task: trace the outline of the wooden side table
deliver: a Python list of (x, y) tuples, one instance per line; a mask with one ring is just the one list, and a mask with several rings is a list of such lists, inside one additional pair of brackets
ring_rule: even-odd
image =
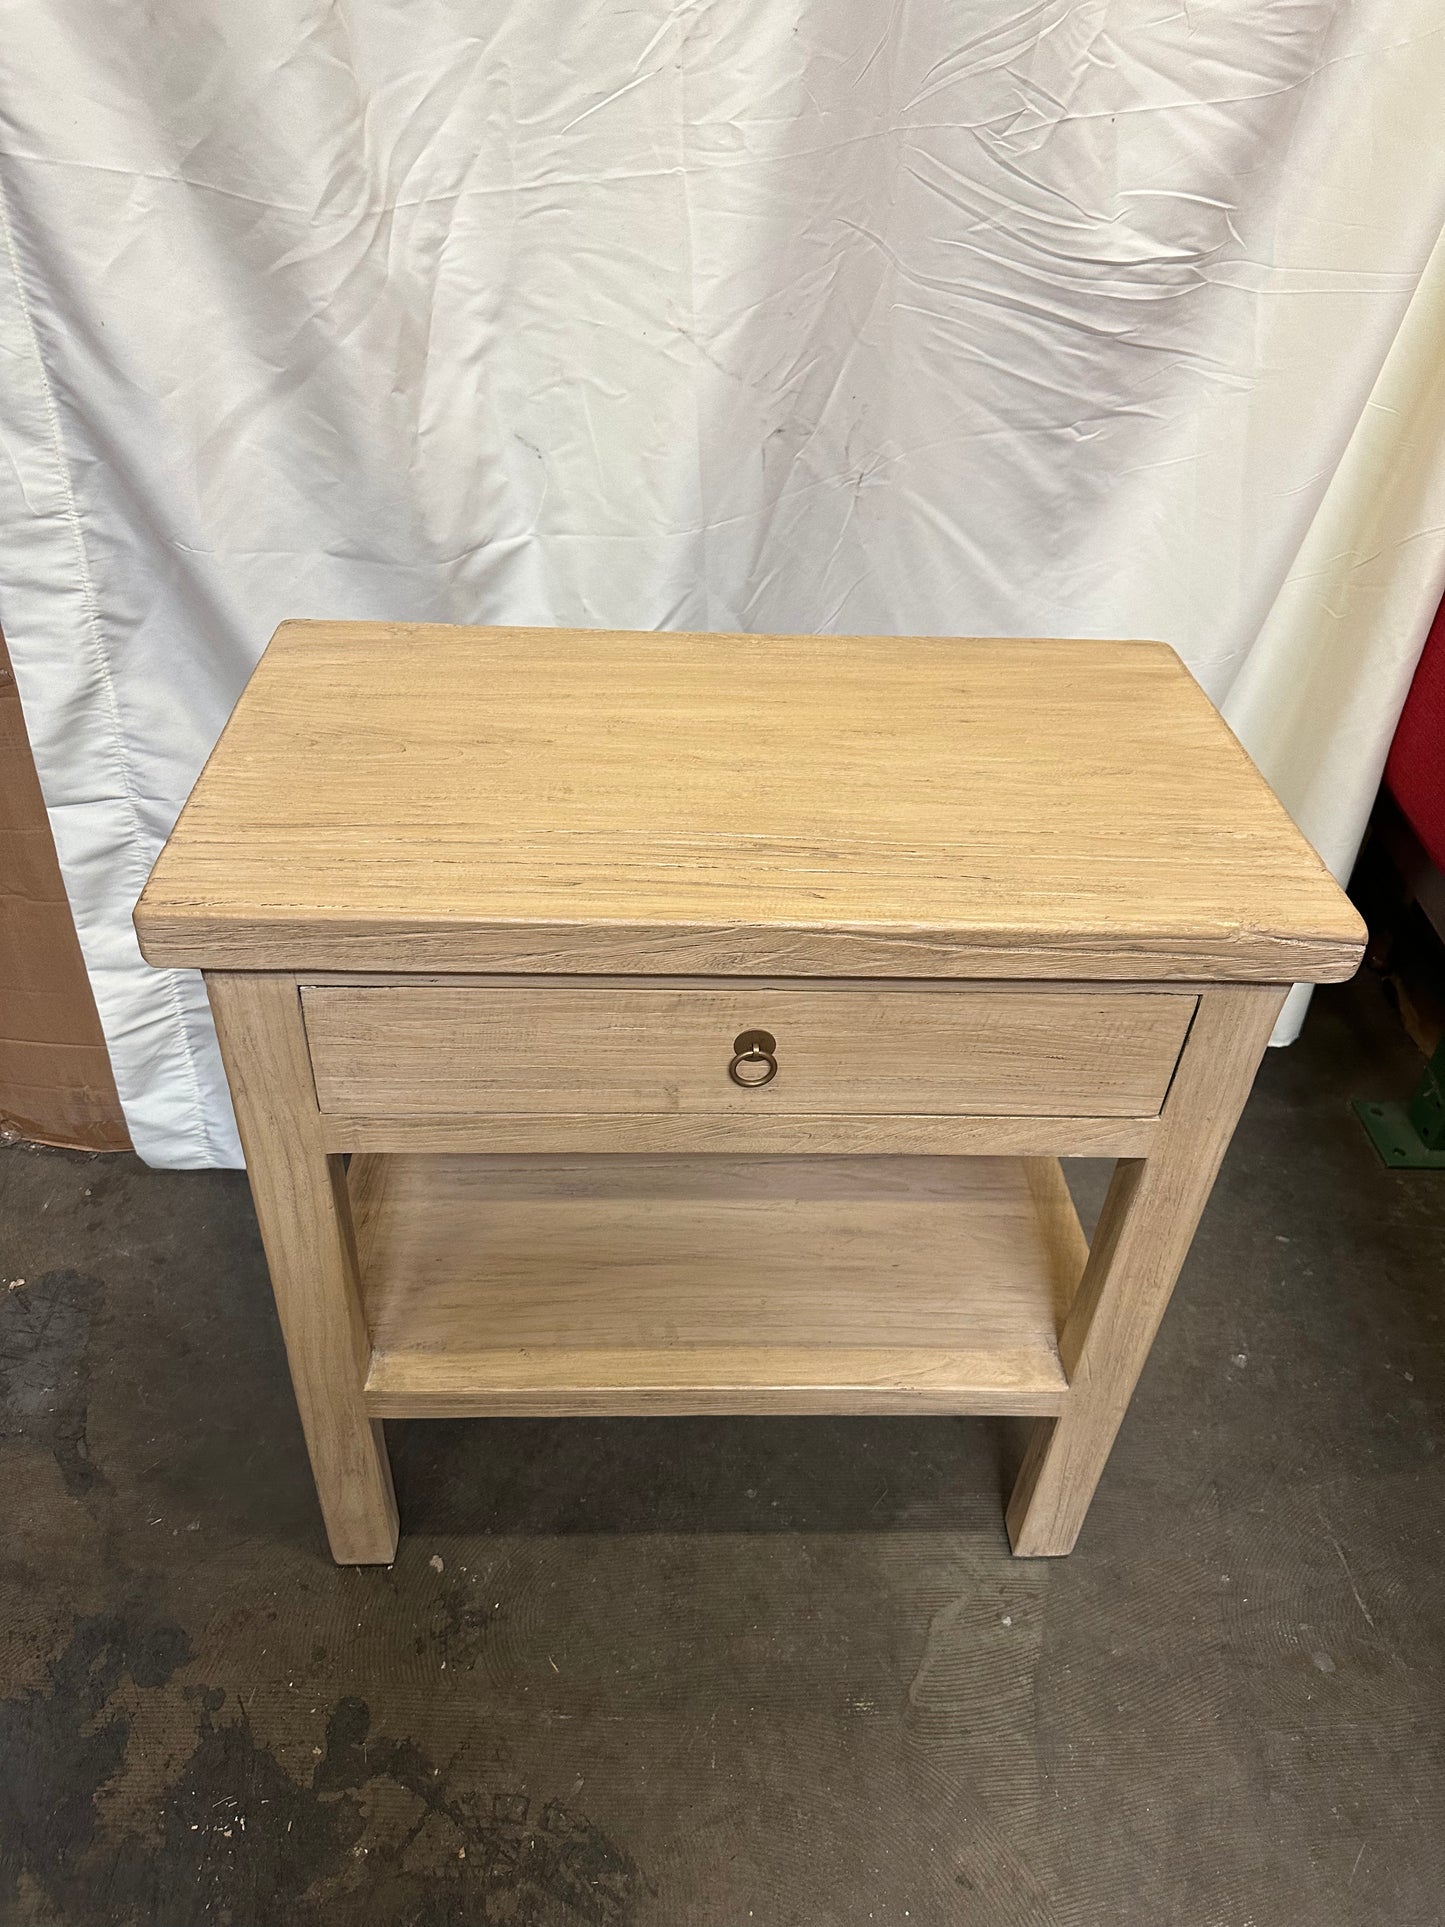
[[(1007, 1516), (1017, 1554), (1071, 1550), (1288, 984), (1349, 977), (1364, 943), (1361, 922), (1175, 656), (1158, 643), (686, 635), (292, 622), (272, 640), (162, 855), (135, 914), (146, 957), (206, 971), (330, 1546), (338, 1562), (389, 1562), (398, 1530), (381, 1420), (401, 1415), (922, 1412), (1031, 1414), (1037, 1423)], [(1118, 1158), (1092, 1248), (1086, 1246), (1057, 1161), (1068, 1154)]]

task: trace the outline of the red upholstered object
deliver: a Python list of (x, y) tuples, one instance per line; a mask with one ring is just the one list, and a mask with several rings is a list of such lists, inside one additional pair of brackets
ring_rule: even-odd
[(1441, 604), (1420, 660), (1386, 763), (1385, 784), (1436, 867), (1445, 872), (1445, 605)]

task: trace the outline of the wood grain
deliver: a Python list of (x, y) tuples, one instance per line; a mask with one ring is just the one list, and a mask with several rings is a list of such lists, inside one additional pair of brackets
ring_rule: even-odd
[(1016, 1554), (1053, 1557), (1071, 1551), (1166, 1307), (1282, 1002), (1283, 990), (1239, 986), (1205, 992), (1148, 1159), (1120, 1161), (1110, 1185), (1076, 1297), (1061, 1331), (1061, 1355), (1070, 1380), (1069, 1398), (1060, 1418), (1036, 1428), (1010, 1500), (1007, 1522)]
[(1163, 644), (855, 637), (766, 637), (317, 623), (283, 625), (249, 684), (136, 908), (142, 948), (151, 961), (243, 969), (365, 969), (1040, 978), (1323, 980), (1351, 975), (1364, 942), (1363, 926), (1179, 660)]
[(1056, 1330), (1064, 1331), (1089, 1257), (1089, 1245), (1078, 1218), (1058, 1156), (1034, 1156), (1021, 1158), (1023, 1174), (1033, 1202), (1035, 1217), (1045, 1249), (1047, 1266), (1055, 1282), (1056, 1293), (1054, 1307)]
[(370, 1116), (323, 1114), (320, 1132), (331, 1151), (487, 1152), (511, 1155), (531, 1153), (692, 1153), (845, 1155), (902, 1154), (1138, 1157), (1148, 1154), (1159, 1126), (1156, 1118), (1113, 1118), (896, 1115), (870, 1116), (817, 1114), (801, 1116), (612, 1115), (604, 1114), (493, 1117), (431, 1116)]
[[(378, 1419), (385, 1414), (823, 1411), (1033, 1413), (1040, 1419), (1008, 1515), (1017, 1552), (1061, 1553), (1073, 1544), (1288, 981), (1348, 977), (1364, 928), (1185, 669), (1162, 644), (902, 638), (702, 636), (323, 623), (283, 625), (239, 703), (135, 911), (147, 957), (207, 967), (306, 1435), (336, 1557), (389, 1559), (397, 1523)], [(1088, 1253), (1055, 1153), (1122, 1157)], [(726, 1082), (733, 1036), (754, 1027), (778, 1037), (779, 1078), (752, 1092)]]
[(1055, 1333), (1075, 1283), (1083, 1241), (1062, 1178), (1009, 1159), (475, 1158), (404, 1156), (354, 1158), (350, 1172), (373, 1350), (366, 1402), (375, 1413), (1054, 1412), (1066, 1397)]
[[(687, 1113), (763, 1117), (801, 1113), (1145, 1116), (1158, 1113), (1194, 1010), (1195, 998), (1162, 992), (1098, 997), (1086, 991), (956, 989), (950, 994), (874, 988), (843, 995), (805, 990), (763, 991), (746, 984), (684, 990), (533, 988), (524, 984), (500, 989), (303, 987), (302, 1000), (318, 1099), (323, 1113), (457, 1115)], [(743, 1090), (727, 1074), (736, 1037), (758, 1027), (776, 1037), (778, 1073), (767, 1085)]]
[(307, 1446), (333, 1557), (341, 1563), (390, 1563), (398, 1535), (397, 1511), (381, 1424), (365, 1408), (362, 1392), (370, 1351), (362, 1310), (343, 1159), (328, 1154), (320, 1136), (296, 984), (287, 977), (218, 975), (207, 980)]

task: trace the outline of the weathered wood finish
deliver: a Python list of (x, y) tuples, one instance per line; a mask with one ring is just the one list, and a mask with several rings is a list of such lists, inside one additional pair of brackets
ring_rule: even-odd
[(597, 1115), (368, 1117), (323, 1113), (320, 1122), (324, 1142), (335, 1152), (417, 1151), (514, 1155), (530, 1153), (720, 1153), (734, 1155), (1018, 1155), (1030, 1157), (1142, 1157), (1148, 1153), (1158, 1129), (1158, 1118), (1019, 1117), (910, 1115), (860, 1116), (817, 1114), (795, 1116)]
[[(1194, 1010), (1194, 997), (1163, 992), (1100, 996), (1086, 991), (958, 987), (950, 993), (871, 988), (842, 994), (805, 988), (765, 991), (741, 984), (682, 990), (533, 988), (524, 983), (504, 988), (303, 987), (302, 999), (318, 1098), (322, 1112), (381, 1115), (720, 1114), (751, 1118), (816, 1113), (1146, 1116), (1158, 1113)], [(742, 1089), (727, 1074), (737, 1035), (760, 1027), (776, 1037), (778, 1073), (767, 1085)]]
[[(388, 1561), (398, 1528), (379, 1419), (409, 1413), (1016, 1412), (1038, 1421), (1007, 1515), (1018, 1554), (1059, 1554), (1073, 1545), (1289, 981), (1348, 977), (1364, 928), (1173, 653), (1158, 644), (636, 634), (288, 623), (254, 675), (136, 910), (147, 956), (206, 968), (308, 1445), (336, 1559)], [(1119, 1157), (1092, 1250), (1086, 1246), (1057, 1158)], [(777, 1082), (740, 1091), (725, 1076), (734, 1035), (758, 1027), (778, 1038)]]
[(1082, 1268), (1085, 1244), (1057, 1162), (985, 1158), (640, 1158), (516, 1160), (413, 1156), (356, 1158), (350, 1170), (373, 1350), (366, 1395), (371, 1412), (458, 1416), (481, 1413), (1058, 1412), (1067, 1394), (1056, 1334)]
[(399, 1535), (397, 1511), (381, 1425), (365, 1408), (363, 1389), (371, 1349), (362, 1309), (343, 1159), (328, 1152), (320, 1135), (297, 986), (286, 976), (211, 974), (207, 986), (235, 1108), (306, 1442), (333, 1556), (342, 1563), (389, 1563)]
[(1008, 1507), (1008, 1525), (1016, 1554), (1056, 1556), (1071, 1551), (1172, 1291), (1285, 995), (1279, 988), (1221, 987), (1205, 993), (1163, 1114), (1159, 1135), (1147, 1160), (1120, 1160), (1107, 1194), (1078, 1291), (1062, 1329), (1060, 1349), (1070, 1383), (1069, 1399), (1060, 1417), (1035, 1428)]
[(288, 622), (276, 634), (201, 778), (136, 910), (142, 948), (152, 961), (234, 969), (678, 973), (729, 975), (1257, 980), (1274, 983), (1351, 975), (1364, 937), (1358, 919), (1175, 654), (1155, 642), (728, 636)]

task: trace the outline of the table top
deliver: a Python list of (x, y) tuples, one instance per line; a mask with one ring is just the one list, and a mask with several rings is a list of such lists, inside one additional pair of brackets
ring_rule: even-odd
[(207, 765), (135, 911), (143, 952), (151, 962), (244, 970), (553, 972), (1246, 981), (1334, 980), (1353, 973), (1366, 935), (1360, 920), (1174, 652), (1155, 642), (735, 635), (296, 621), (278, 629)]

